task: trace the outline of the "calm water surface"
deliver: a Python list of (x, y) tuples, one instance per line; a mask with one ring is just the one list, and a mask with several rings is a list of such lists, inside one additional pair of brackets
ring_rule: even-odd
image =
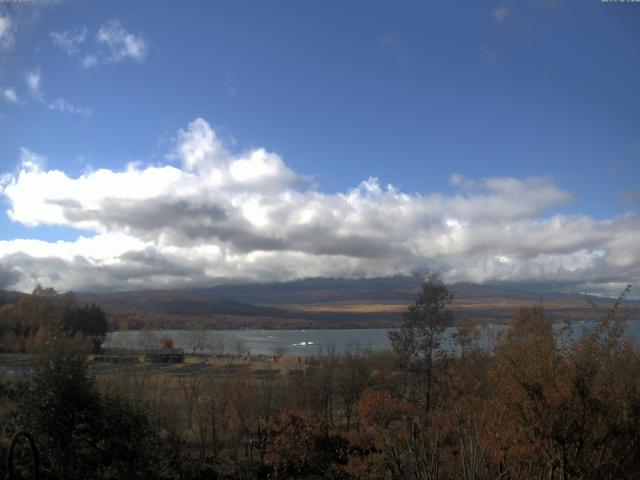
[[(383, 350), (391, 347), (388, 337), (389, 329), (315, 329), (313, 330), (210, 330), (203, 332), (208, 347), (204, 351), (213, 352), (221, 350), (219, 345), (224, 344), (224, 353), (232, 353), (249, 352), (255, 355), (264, 355), (283, 354), (304, 356), (321, 354), (333, 351), (340, 353), (350, 350), (360, 349)], [(191, 332), (183, 330), (156, 330), (151, 332), (133, 331), (118, 331), (110, 334), (105, 346), (128, 348), (142, 348), (146, 345), (156, 343), (163, 337), (173, 338), (175, 348), (183, 348), (187, 351), (191, 350), (189, 339)], [(505, 329), (504, 325), (482, 326), (480, 344), (485, 347), (492, 345), (497, 334)], [(573, 322), (574, 336), (579, 336), (581, 332), (594, 326), (596, 322)], [(447, 329), (444, 334), (443, 349), (449, 351), (455, 350), (451, 335), (455, 329)], [(634, 321), (628, 323), (626, 335), (640, 338), (640, 324)]]

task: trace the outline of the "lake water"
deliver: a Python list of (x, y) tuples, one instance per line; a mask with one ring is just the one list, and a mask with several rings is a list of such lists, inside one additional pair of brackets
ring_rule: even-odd
[[(220, 352), (220, 345), (224, 345), (223, 353), (234, 354), (249, 352), (254, 355), (266, 355), (281, 354), (303, 356), (316, 355), (333, 351), (340, 354), (350, 349), (368, 349), (380, 351), (391, 347), (388, 335), (389, 329), (314, 329), (312, 330), (209, 330), (202, 333), (208, 346), (203, 351), (211, 353)], [(186, 352), (190, 352), (190, 337), (194, 333), (183, 330), (157, 330), (155, 331), (117, 331), (110, 334), (104, 346), (126, 348), (142, 348), (156, 346), (161, 338), (168, 337), (172, 339), (176, 348), (184, 348)], [(493, 344), (496, 335), (505, 329), (503, 325), (482, 326), (480, 343), (484, 348)], [(453, 329), (447, 329), (444, 333), (443, 350), (454, 351), (452, 337)], [(640, 338), (640, 326), (637, 321), (628, 322), (626, 335)], [(575, 322), (572, 327), (577, 337), (583, 330), (593, 327), (595, 322)]]
[[(211, 330), (204, 332), (209, 346), (205, 351), (212, 352), (220, 350), (220, 343), (224, 344), (224, 353), (233, 354), (245, 351), (255, 355), (269, 355), (280, 354), (306, 356), (315, 355), (333, 350), (343, 352), (349, 348), (366, 348), (374, 350), (381, 350), (390, 346), (388, 338), (388, 329), (333, 329), (317, 330)], [(172, 339), (176, 348), (184, 348), (186, 352), (191, 350), (189, 336), (193, 333), (183, 330), (158, 330), (149, 332), (137, 331), (119, 331), (111, 333), (105, 346), (129, 348), (144, 348), (145, 343), (154, 344), (151, 340), (154, 336), (158, 341), (165, 336)]]

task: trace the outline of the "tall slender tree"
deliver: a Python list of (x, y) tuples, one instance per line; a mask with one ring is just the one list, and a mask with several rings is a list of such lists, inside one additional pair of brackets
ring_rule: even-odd
[(422, 284), (422, 288), (413, 305), (409, 306), (404, 314), (404, 319), (400, 328), (389, 332), (389, 336), (395, 351), (400, 357), (407, 368), (422, 379), (425, 399), (425, 408), (427, 413), (431, 407), (433, 394), (433, 359), (439, 353), (444, 329), (452, 324), (453, 316), (447, 306), (452, 300), (452, 296), (443, 282), (437, 276), (432, 276)]

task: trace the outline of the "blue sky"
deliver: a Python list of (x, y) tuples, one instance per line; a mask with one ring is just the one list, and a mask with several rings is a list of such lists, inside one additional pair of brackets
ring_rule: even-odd
[[(95, 262), (83, 259), (97, 269), (125, 263), (123, 254), (143, 251), (166, 262), (180, 248), (191, 259), (198, 248), (218, 248), (225, 259), (194, 275), (151, 269), (150, 260), (137, 263), (142, 272), (106, 276), (95, 288), (130, 287), (211, 283), (231, 278), (284, 279), (331, 274), (330, 267), (340, 276), (380, 275), (435, 268), (453, 280), (558, 280), (597, 289), (633, 281), (640, 270), (640, 254), (631, 241), (638, 232), (637, 213), (640, 197), (640, 4), (562, 1), (482, 2), (91, 2), (79, 1), (0, 3), (0, 131), (0, 172), (5, 172), (0, 219), (0, 256), (8, 285), (27, 290), (37, 280), (74, 288), (83, 283), (70, 254), (79, 238), (123, 234), (142, 242)], [(53, 191), (28, 205), (30, 182), (19, 180), (27, 159), (40, 158), (36, 176), (58, 171), (71, 181), (103, 169), (124, 175), (128, 169), (171, 168), (202, 179), (211, 172), (203, 167), (191, 168), (183, 146), (208, 128), (226, 152), (224, 168), (262, 148), (278, 157), (271, 166), (294, 183), (263, 179), (266, 190), (234, 186), (226, 207), (209, 198), (207, 206), (220, 208), (228, 215), (248, 198), (279, 211), (288, 191), (303, 196), (287, 207), (301, 210), (319, 195), (326, 205), (356, 189), (370, 203), (331, 210), (331, 215), (355, 215), (354, 223), (329, 229), (332, 222), (317, 212), (308, 236), (322, 239), (314, 243), (287, 222), (282, 234), (259, 221), (250, 225), (251, 233), (271, 240), (249, 249), (216, 228), (188, 245), (170, 240), (187, 232), (165, 225), (134, 232), (138, 221), (90, 217), (113, 199), (108, 190), (98, 199)], [(548, 232), (553, 221), (560, 222), (557, 237), (568, 231), (577, 237), (573, 243), (539, 251), (475, 245), (472, 232), (491, 227), (497, 232), (522, 231), (526, 222)], [(397, 210), (388, 211), (388, 183), (411, 203), (440, 200), (439, 212), (410, 218), (409, 225), (395, 225)], [(534, 209), (475, 216), (455, 209), (458, 200), (481, 206), (487, 203), (528, 202)], [(387, 228), (423, 232), (411, 242), (378, 237), (366, 212), (388, 219)], [(64, 263), (69, 273), (42, 277), (25, 264), (25, 257)], [(52, 204), (51, 198), (79, 203), (78, 211), (28, 212)], [(348, 252), (361, 248), (362, 236), (382, 249), (365, 260)], [(232, 188), (211, 183), (198, 186), (206, 196)], [(509, 270), (486, 267), (498, 257), (518, 265)], [(466, 240), (456, 240), (450, 222), (462, 222)], [(358, 186), (375, 177), (383, 193)], [(153, 190), (143, 200), (148, 203), (168, 193)], [(605, 243), (598, 234), (619, 227)], [(51, 246), (60, 241), (67, 245), (64, 255)], [(20, 239), (39, 240), (38, 248), (16, 241)], [(202, 200), (179, 198), (193, 207)], [(454, 246), (444, 251), (443, 234)], [(255, 269), (256, 257), (270, 259)], [(48, 190), (55, 175), (39, 186)], [(132, 203), (126, 191), (117, 198)], [(271, 274), (273, 264), (287, 266)], [(447, 231), (428, 229), (436, 223)]]

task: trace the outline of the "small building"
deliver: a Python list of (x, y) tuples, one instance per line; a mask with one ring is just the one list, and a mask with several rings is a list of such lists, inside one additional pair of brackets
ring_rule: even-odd
[(165, 348), (161, 349), (145, 350), (145, 362), (160, 363), (183, 363), (185, 357), (184, 350), (180, 348)]

